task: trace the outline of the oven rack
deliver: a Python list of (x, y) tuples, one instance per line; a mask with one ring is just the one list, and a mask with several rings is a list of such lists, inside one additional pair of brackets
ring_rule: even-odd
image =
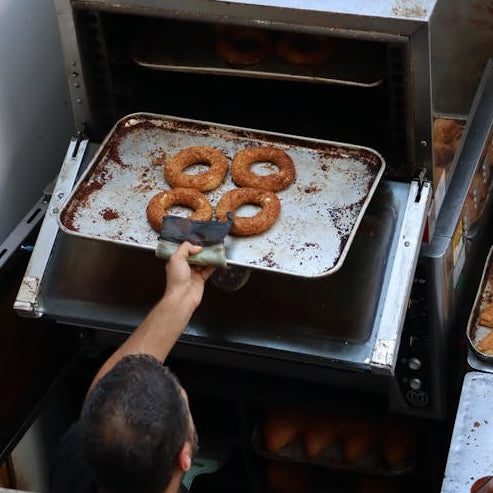
[(240, 67), (227, 62), (218, 55), (215, 45), (216, 41), (215, 26), (197, 23), (170, 22), (162, 21), (158, 24), (146, 29), (136, 37), (132, 51), (132, 57), (134, 62), (148, 69), (269, 79), (364, 87), (369, 88), (381, 85), (386, 78), (385, 48), (377, 42), (362, 42), (358, 40), (327, 38), (333, 47), (333, 51), (328, 61), (319, 65), (306, 65), (289, 63), (277, 54), (275, 48), (282, 33), (275, 31), (268, 31), (272, 36), (274, 48), (268, 57), (255, 63)]

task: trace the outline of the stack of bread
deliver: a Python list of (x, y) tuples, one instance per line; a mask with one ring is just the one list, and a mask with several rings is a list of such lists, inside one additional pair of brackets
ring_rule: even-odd
[(392, 469), (403, 467), (410, 463), (418, 446), (415, 429), (399, 422), (382, 422), (366, 417), (354, 417), (288, 408), (276, 408), (267, 410), (264, 418), (263, 445), (266, 452), (286, 458), (292, 458), (310, 463), (330, 466), (342, 462), (345, 466), (368, 467)]

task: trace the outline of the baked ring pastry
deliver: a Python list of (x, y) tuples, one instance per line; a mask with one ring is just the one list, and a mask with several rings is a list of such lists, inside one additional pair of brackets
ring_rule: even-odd
[[(228, 160), (225, 154), (217, 149), (207, 146), (193, 146), (181, 150), (166, 162), (164, 168), (164, 177), (172, 188), (191, 188), (203, 192), (212, 190), (221, 184), (227, 172), (228, 166)], [(188, 174), (184, 172), (186, 167), (201, 163), (209, 164), (210, 169), (205, 172), (196, 174)]]
[(326, 449), (335, 443), (339, 439), (340, 431), (340, 420), (335, 416), (314, 414), (316, 415), (309, 416), (309, 420), (306, 425), (302, 438), (304, 450), (307, 457), (312, 460), (318, 459), (324, 451)]
[(177, 205), (186, 206), (194, 211), (188, 218), (195, 220), (209, 221), (212, 217), (213, 209), (207, 198), (200, 192), (193, 189), (177, 188), (172, 190), (163, 191), (153, 196), (147, 205), (146, 212), (148, 220), (152, 228), (159, 233), (161, 232), (163, 219), (167, 214), (167, 210), (171, 207)]
[[(293, 181), (295, 177), (295, 167), (291, 158), (286, 152), (281, 149), (273, 147), (256, 147), (241, 150), (234, 156), (231, 167), (231, 175), (233, 180), (238, 186), (254, 188), (276, 192), (287, 188)], [(280, 169), (277, 173), (273, 173), (266, 175), (259, 175), (250, 170), (251, 165), (258, 162), (270, 162)]]
[(493, 331), (490, 331), (484, 338), (480, 340), (476, 347), (478, 351), (487, 355), (492, 356), (493, 356)]
[(291, 443), (303, 432), (303, 416), (301, 412), (293, 408), (275, 408), (267, 411), (264, 418), (263, 437), (264, 447), (266, 451), (273, 454), (277, 454), (282, 448)]
[(280, 201), (276, 194), (269, 191), (251, 188), (239, 188), (227, 192), (222, 196), (217, 205), (215, 210), (217, 219), (223, 221), (227, 219), (227, 212), (235, 212), (241, 205), (250, 204), (261, 206), (261, 209), (258, 213), (251, 217), (235, 215), (234, 222), (229, 234), (241, 236), (245, 236), (257, 234), (264, 232), (272, 226), (278, 218), (281, 207)]
[(433, 121), (433, 157), (436, 164), (443, 167), (447, 166), (452, 160), (460, 144), (462, 135), (462, 130), (458, 123), (452, 119), (438, 118)]
[(480, 311), (479, 318), (479, 324), (488, 327), (493, 328), (493, 303), (488, 304), (483, 310)]
[(237, 66), (245, 66), (257, 63), (269, 57), (273, 52), (272, 34), (264, 30), (242, 27), (222, 26), (217, 28), (217, 32), (215, 48), (218, 55), (229, 64)]
[(281, 58), (290, 63), (300, 65), (319, 65), (324, 63), (330, 58), (334, 51), (333, 45), (329, 39), (322, 36), (293, 33), (283, 33), (280, 37), (276, 46), (277, 52)]

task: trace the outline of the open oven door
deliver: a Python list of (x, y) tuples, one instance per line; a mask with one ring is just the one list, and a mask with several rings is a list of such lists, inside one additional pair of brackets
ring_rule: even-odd
[[(306, 372), (330, 380), (332, 372), (319, 370), (332, 367), (346, 372), (390, 375), (394, 374), (402, 329), (431, 199), (431, 183), (424, 181), (407, 183), (382, 180), (378, 186), (366, 211), (342, 268), (331, 275), (312, 279), (251, 269), (248, 280), (241, 289), (233, 290), (211, 283), (202, 303), (175, 348), (176, 353), (194, 359), (270, 372)], [(48, 317), (64, 323), (126, 335), (136, 327), (161, 294), (163, 285), (162, 263), (151, 252), (66, 234), (58, 227), (57, 217), (76, 181), (98, 150), (98, 145), (84, 140), (73, 139), (68, 148), (46, 215), (14, 306), (19, 315), (29, 317)]]

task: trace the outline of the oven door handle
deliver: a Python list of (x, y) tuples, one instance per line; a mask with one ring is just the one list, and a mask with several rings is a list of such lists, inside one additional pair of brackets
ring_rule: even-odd
[(417, 181), (412, 181), (401, 228), (399, 234), (400, 235), (383, 305), (382, 314), (370, 363), (371, 371), (375, 373), (394, 376), (402, 332), (410, 295), (431, 200), (431, 183), (427, 182), (421, 184)]

